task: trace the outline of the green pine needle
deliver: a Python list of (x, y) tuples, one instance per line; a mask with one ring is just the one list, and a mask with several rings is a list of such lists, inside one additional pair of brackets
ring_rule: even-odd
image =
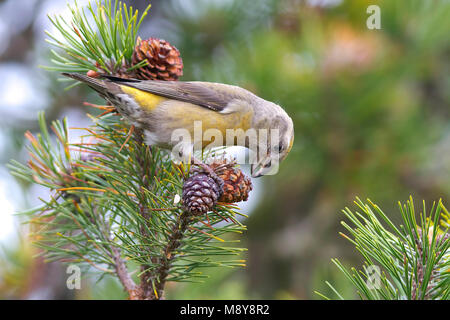
[[(83, 141), (91, 143), (86, 145), (77, 143), (69, 144), (69, 127), (67, 119), (53, 122), (48, 126), (43, 113), (39, 114), (40, 133), (35, 136), (30, 133), (25, 134), (30, 142), (28, 147), (31, 157), (27, 166), (12, 160), (9, 167), (14, 175), (50, 189), (52, 196), (49, 200), (43, 200), (42, 206), (23, 212), (34, 229), (35, 244), (44, 250), (46, 261), (76, 261), (102, 273), (110, 273), (114, 268), (112, 248), (118, 248), (129, 263), (133, 262), (140, 269), (157, 275), (161, 262), (166, 258), (164, 253), (178, 220), (185, 214), (180, 204), (174, 204), (173, 199), (182, 192), (183, 174), (173, 164), (165, 152), (130, 139), (125, 148), (120, 148), (126, 140), (128, 130), (117, 116), (106, 115), (96, 120), (83, 137)], [(203, 217), (196, 217), (186, 230), (179, 246), (172, 254), (167, 281), (191, 281), (197, 277), (204, 277), (197, 271), (201, 268), (218, 267), (244, 267), (246, 262), (234, 258), (245, 252), (244, 248), (236, 247), (233, 234), (245, 232), (245, 225), (233, 222), (237, 212), (226, 207), (216, 206), (216, 210)], [(143, 184), (142, 173), (143, 168), (150, 178), (147, 185)], [(148, 212), (148, 216), (143, 215), (143, 209)]]
[(131, 66), (131, 59), (136, 42), (139, 28), (144, 19), (148, 14), (151, 5), (148, 5), (142, 14), (120, 1), (107, 0), (103, 2), (99, 0), (91, 0), (85, 8), (79, 8), (76, 2), (74, 6), (68, 5), (72, 16), (69, 20), (57, 15), (48, 17), (53, 26), (58, 30), (58, 35), (45, 31), (48, 37), (47, 42), (58, 50), (51, 50), (53, 66), (44, 66), (48, 71), (69, 72), (103, 71), (112, 74), (124, 66), (130, 70), (141, 66)]
[[(356, 249), (361, 253), (365, 260), (363, 270), (352, 268), (348, 269), (337, 259), (331, 260), (352, 284), (361, 298), (369, 300), (426, 299), (447, 299), (450, 291), (450, 240), (448, 236), (448, 225), (444, 224), (448, 213), (441, 200), (433, 204), (427, 215), (425, 201), (421, 212), (418, 216), (411, 196), (405, 204), (398, 203), (403, 223), (398, 228), (379, 207), (370, 200), (365, 203), (358, 199), (355, 203), (362, 213), (347, 208), (342, 211), (351, 224), (341, 222), (351, 236), (343, 236), (355, 245)], [(343, 299), (337, 290), (327, 282), (329, 286), (339, 299)], [(373, 270), (380, 270), (379, 274)], [(317, 293), (324, 298), (323, 294)]]

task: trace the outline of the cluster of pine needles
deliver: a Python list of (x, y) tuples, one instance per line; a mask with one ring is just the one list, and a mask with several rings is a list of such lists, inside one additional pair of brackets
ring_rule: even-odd
[[(44, 205), (26, 212), (34, 232), (34, 239), (48, 261), (58, 260), (70, 263), (79, 263), (104, 274), (116, 274), (132, 297), (139, 285), (127, 287), (132, 274), (143, 287), (151, 287), (150, 293), (139, 298), (161, 298), (166, 281), (191, 281), (204, 277), (201, 268), (218, 266), (225, 267), (245, 266), (245, 261), (238, 257), (245, 249), (229, 245), (239, 241), (231, 234), (241, 234), (246, 228), (236, 217), (240, 214), (236, 205), (219, 203), (211, 213), (195, 217), (185, 211), (180, 199), (183, 182), (188, 174), (189, 166), (173, 164), (169, 152), (145, 145), (141, 132), (131, 130), (111, 107), (91, 105), (104, 111), (99, 117), (89, 116), (95, 124), (88, 128), (69, 128), (86, 132), (79, 142), (70, 142), (68, 120), (53, 121), (49, 129), (42, 113), (39, 118), (41, 133), (36, 136), (27, 131), (30, 159), (25, 166), (13, 160), (11, 169), (14, 174), (32, 183), (36, 183), (50, 190), (52, 195), (50, 199), (41, 199)], [(123, 268), (132, 270), (123, 275)]]

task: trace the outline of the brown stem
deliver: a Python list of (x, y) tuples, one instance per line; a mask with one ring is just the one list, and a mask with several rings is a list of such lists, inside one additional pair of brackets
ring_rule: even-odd
[(170, 269), (171, 263), (175, 256), (174, 252), (180, 247), (182, 239), (187, 228), (189, 224), (192, 220), (192, 215), (187, 212), (183, 212), (177, 219), (177, 220), (173, 227), (166, 246), (164, 252), (164, 256), (160, 260), (160, 265), (156, 272), (158, 276), (158, 280), (155, 286), (157, 295), (156, 299), (160, 299), (163, 297), (166, 280)]
[[(139, 129), (135, 129), (134, 134), (137, 146), (137, 161), (141, 170), (141, 189), (142, 191), (138, 198), (139, 200), (139, 211), (144, 220), (147, 225), (147, 229), (144, 225), (140, 228), (141, 235), (148, 239), (150, 236), (147, 231), (148, 226), (149, 228), (150, 211), (146, 202), (144, 189), (150, 190), (150, 180), (148, 176), (148, 170), (144, 157), (141, 153), (142, 151), (141, 147), (143, 144), (143, 132)], [(152, 285), (154, 281), (154, 276), (150, 269), (150, 265), (141, 265), (141, 271), (139, 291), (140, 295), (139, 299), (156, 299)], [(154, 257), (149, 258), (153, 264), (157, 264), (157, 259)], [(152, 253), (149, 249), (146, 254), (148, 256)], [(147, 153), (147, 150), (143, 151)]]
[[(423, 261), (423, 256), (424, 252), (423, 247), (423, 230), (419, 228), (418, 231), (418, 237), (413, 233), (415, 240), (416, 244), (418, 253), (417, 268), (417, 273), (418, 277), (417, 281), (413, 277), (412, 284), (412, 294), (411, 299), (414, 300), (418, 299), (418, 292), (423, 284), (424, 278), (424, 271), (425, 267)], [(427, 286), (424, 297), (425, 301), (431, 299), (431, 294), (436, 285), (435, 284), (435, 279), (438, 275), (438, 272), (435, 268), (431, 273)], [(436, 244), (437, 245), (446, 239), (449, 236), (447, 235), (438, 235), (435, 240)], [(429, 241), (429, 249), (432, 246), (431, 239), (429, 239), (427, 234), (425, 241)], [(428, 261), (430, 253), (429, 251), (425, 257)], [(440, 256), (440, 252), (436, 252), (436, 256)], [(440, 262), (436, 261), (436, 265)]]
[(120, 249), (116, 247), (112, 247), (113, 257), (115, 265), (115, 269), (119, 279), (125, 289), (128, 293), (131, 300), (135, 300), (139, 299), (141, 295), (140, 290), (133, 280), (128, 272), (125, 262), (121, 257)]
[[(174, 253), (179, 247), (184, 234), (192, 218), (191, 214), (185, 212), (179, 216), (174, 224), (162, 257), (161, 258), (153, 257), (150, 258), (153, 265), (158, 265), (157, 270), (151, 270), (149, 265), (141, 265), (141, 280), (137, 291), (138, 295), (138, 299), (145, 299), (158, 300), (164, 298), (164, 289), (170, 269), (171, 263), (174, 257)], [(141, 174), (142, 188), (149, 190), (151, 186), (148, 174), (149, 170), (146, 165), (145, 159), (140, 152), (137, 157), (137, 161), (141, 169)], [(140, 213), (147, 224), (150, 218), (151, 212), (145, 198), (145, 192), (142, 190), (141, 195), (143, 196), (138, 197)], [(137, 128), (134, 133), (135, 134), (136, 142), (139, 147), (143, 145), (143, 132)], [(150, 238), (146, 227), (142, 226), (140, 231), (143, 238)], [(150, 255), (152, 251), (147, 251), (146, 256)], [(147, 225), (148, 229), (151, 226)]]
[[(121, 251), (119, 248), (115, 247), (111, 240), (109, 231), (103, 230), (101, 231), (105, 237), (111, 244), (111, 248), (112, 254), (111, 256), (113, 260), (116, 273), (120, 281), (125, 289), (128, 293), (130, 300), (134, 300), (139, 299), (140, 294), (139, 293), (139, 289), (138, 287), (131, 277), (128, 271), (125, 261), (121, 256)], [(110, 225), (107, 222), (107, 228), (109, 229)], [(94, 214), (96, 211), (94, 209)]]
[[(131, 277), (128, 271), (126, 264), (124, 260), (121, 256), (121, 250), (115, 246), (110, 236), (110, 225), (107, 221), (103, 221), (99, 226), (100, 230), (104, 237), (110, 245), (111, 251), (112, 252), (107, 254), (113, 259), (115, 271), (120, 281), (125, 289), (128, 293), (131, 300), (139, 299), (140, 295), (140, 290)], [(97, 208), (94, 204), (92, 212), (95, 217), (89, 216), (89, 219), (92, 224), (96, 224), (94, 219), (99, 219), (97, 211)], [(83, 229), (81, 225), (75, 220), (73, 221), (78, 225), (80, 229), (88, 240), (92, 240)], [(100, 268), (88, 260), (86, 258), (85, 261), (89, 263), (93, 266), (99, 269)], [(94, 245), (99, 249), (98, 245), (94, 241)]]

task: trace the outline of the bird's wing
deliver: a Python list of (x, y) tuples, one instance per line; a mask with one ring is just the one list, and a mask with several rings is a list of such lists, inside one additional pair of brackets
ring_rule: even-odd
[(190, 82), (168, 81), (151, 80), (143, 81), (135, 81), (137, 80), (125, 81), (107, 77), (111, 81), (121, 85), (125, 85), (134, 88), (157, 95), (171, 99), (182, 101), (194, 104), (219, 112), (226, 113), (228, 112), (227, 107), (232, 100), (247, 100), (248, 97), (237, 91), (237, 87), (227, 85), (203, 82)]

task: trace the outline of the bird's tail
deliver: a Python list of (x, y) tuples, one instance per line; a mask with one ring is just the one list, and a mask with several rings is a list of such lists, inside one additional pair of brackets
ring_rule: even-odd
[(107, 87), (104, 81), (99, 79), (93, 78), (86, 75), (75, 73), (62, 73), (62, 75), (69, 77), (76, 80), (87, 84), (88, 85), (93, 89), (103, 95), (107, 92)]

